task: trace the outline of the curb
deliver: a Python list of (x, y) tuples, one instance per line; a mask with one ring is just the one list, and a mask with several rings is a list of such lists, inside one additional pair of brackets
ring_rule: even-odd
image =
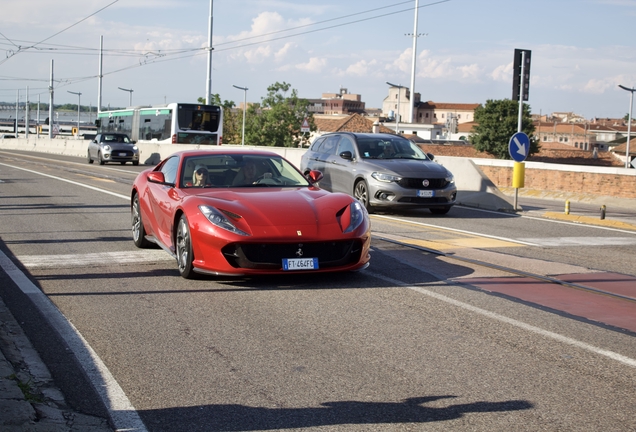
[(567, 215), (562, 213), (552, 212), (544, 212), (541, 216), (546, 218), (580, 223), (585, 224), (602, 226), (636, 231), (636, 224), (613, 220), (600, 219), (587, 216)]

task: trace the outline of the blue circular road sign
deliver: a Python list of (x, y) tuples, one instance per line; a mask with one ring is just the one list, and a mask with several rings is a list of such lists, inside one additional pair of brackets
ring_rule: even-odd
[(513, 160), (517, 162), (523, 162), (527, 158), (530, 148), (530, 142), (529, 138), (526, 133), (520, 132), (516, 132), (511, 138), (509, 142), (509, 153)]

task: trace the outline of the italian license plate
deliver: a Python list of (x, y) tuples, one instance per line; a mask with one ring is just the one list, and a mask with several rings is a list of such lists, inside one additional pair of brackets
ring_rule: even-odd
[(119, 153), (119, 156), (126, 156), (126, 154), (124, 151), (123, 153)]
[(319, 268), (318, 262), (318, 258), (295, 258), (293, 259), (283, 259), (283, 270), (287, 271), (300, 270), (314, 270)]
[(434, 197), (434, 190), (418, 190), (417, 192), (417, 196), (420, 197), (428, 198), (430, 197)]

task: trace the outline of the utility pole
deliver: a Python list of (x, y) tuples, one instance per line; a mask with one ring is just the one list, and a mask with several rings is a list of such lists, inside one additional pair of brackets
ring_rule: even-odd
[(103, 67), (103, 34), (100, 38), (99, 62), (98, 81), (97, 113), (101, 112), (102, 102), (102, 89)]
[(54, 92), (54, 61), (55, 60), (51, 59), (50, 68), (50, 80), (49, 91), (50, 95), (49, 104), (49, 124), (48, 135), (49, 139), (53, 139), (53, 114)]
[(210, 0), (209, 24), (208, 47), (207, 77), (206, 92), (206, 105), (210, 105), (211, 103), (212, 69), (212, 43), (213, 21), (213, 0)]

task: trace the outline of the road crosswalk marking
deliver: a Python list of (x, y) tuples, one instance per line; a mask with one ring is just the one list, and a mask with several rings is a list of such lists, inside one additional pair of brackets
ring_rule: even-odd
[(146, 264), (156, 262), (171, 261), (175, 259), (163, 250), (155, 250), (127, 251), (78, 254), (52, 255), (25, 255), (16, 257), (27, 269), (48, 268), (80, 267), (91, 266), (111, 266), (125, 264), (145, 263)]

